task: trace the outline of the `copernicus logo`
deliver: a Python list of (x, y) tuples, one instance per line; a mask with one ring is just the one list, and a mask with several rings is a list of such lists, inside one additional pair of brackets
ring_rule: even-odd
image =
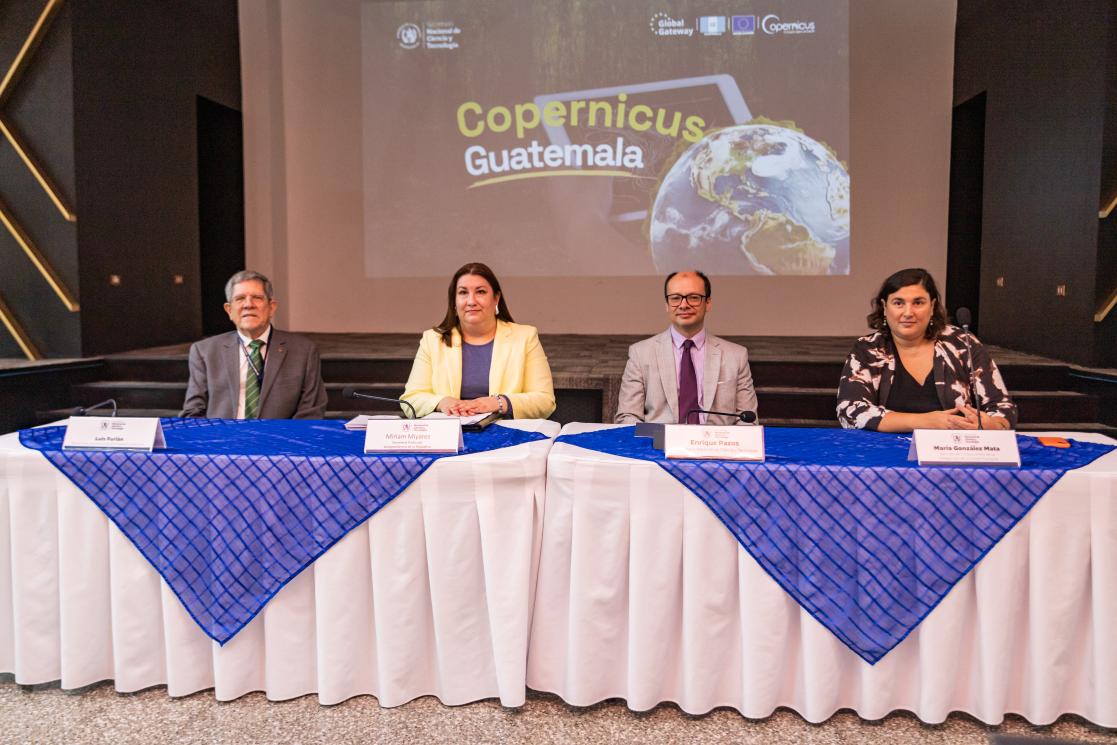
[(401, 47), (405, 49), (413, 49), (419, 46), (422, 40), (422, 31), (419, 26), (413, 23), (403, 23), (397, 30), (396, 37)]
[(684, 36), (689, 37), (693, 35), (694, 29), (685, 19), (672, 17), (668, 13), (660, 11), (654, 14), (649, 21), (649, 26), (653, 34), (660, 37), (671, 36)]
[(811, 34), (815, 33), (815, 24), (813, 21), (809, 22), (800, 21), (786, 22), (781, 20), (776, 14), (771, 14), (764, 17), (761, 23), (761, 27), (765, 33), (770, 35), (783, 34)]

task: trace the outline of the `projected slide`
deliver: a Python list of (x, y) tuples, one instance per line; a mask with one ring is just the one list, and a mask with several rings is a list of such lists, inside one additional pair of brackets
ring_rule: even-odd
[(365, 274), (372, 278), (447, 276), (465, 261), (482, 258), (510, 276), (643, 276), (696, 266), (716, 275), (843, 275), (851, 272), (848, 47), (848, 4), (834, 0), (758, 4), (705, 2), (663, 4), (504, 0), (474, 3), (434, 0), (427, 2), (368, 2), (361, 4)]

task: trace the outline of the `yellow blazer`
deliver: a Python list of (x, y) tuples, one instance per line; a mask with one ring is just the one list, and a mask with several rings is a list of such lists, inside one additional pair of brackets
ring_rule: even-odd
[[(548, 362), (539, 340), (536, 328), (532, 326), (498, 321), (489, 375), (489, 395), (503, 394), (509, 397), (515, 418), (544, 419), (551, 415), (556, 407), (552, 378)], [(452, 333), (452, 345), (447, 347), (434, 329), (429, 329), (423, 333), (402, 399), (415, 406), (417, 416), (424, 416), (432, 412), (444, 397), (460, 397), (462, 373), (461, 334), (455, 329)]]

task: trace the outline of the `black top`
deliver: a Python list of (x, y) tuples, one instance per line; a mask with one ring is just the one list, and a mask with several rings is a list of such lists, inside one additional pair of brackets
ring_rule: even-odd
[(888, 409), (898, 412), (918, 414), (941, 410), (942, 406), (938, 398), (935, 387), (934, 374), (930, 371), (921, 386), (904, 366), (901, 359), (897, 354), (895, 374), (886, 405)]
[[(987, 414), (1003, 417), (1014, 427), (1019, 415), (999, 371), (988, 350), (974, 337), (956, 327), (947, 325), (934, 342), (933, 376), (940, 399), (940, 408), (946, 410), (970, 404), (969, 383), (972, 374), (980, 395), (979, 407)], [(838, 420), (843, 427), (877, 430), (882, 419), (888, 412), (886, 406), (894, 381), (898, 354), (889, 335), (877, 331), (856, 340), (845, 364), (839, 385), (837, 407)]]

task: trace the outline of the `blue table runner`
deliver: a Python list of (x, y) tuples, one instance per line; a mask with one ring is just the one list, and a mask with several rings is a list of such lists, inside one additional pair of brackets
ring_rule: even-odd
[(558, 437), (556, 442), (656, 463), (702, 499), (756, 561), (805, 609), (863, 659), (873, 664), (905, 638), (920, 622), (1066, 471), (1086, 465), (1114, 447), (1077, 441), (1068, 449), (1045, 447), (1034, 438), (1018, 437), (1022, 468), (920, 467), (906, 459), (911, 437), (855, 430), (765, 428), (766, 463), (666, 459), (649, 438), (634, 436), (633, 426)]
[[(285, 584), (342, 538), (392, 500), (444, 454), (363, 455), (364, 431), (346, 431), (341, 421), (163, 419), (162, 425), (169, 448), (152, 453), (60, 450), (66, 427), (50, 427), (20, 431), (22, 445), (39, 451), (97, 505), (163, 577), (204, 632), (223, 645), (245, 626)], [(492, 425), (480, 433), (466, 433), (463, 454), (483, 452), (543, 439), (543, 434)]]

